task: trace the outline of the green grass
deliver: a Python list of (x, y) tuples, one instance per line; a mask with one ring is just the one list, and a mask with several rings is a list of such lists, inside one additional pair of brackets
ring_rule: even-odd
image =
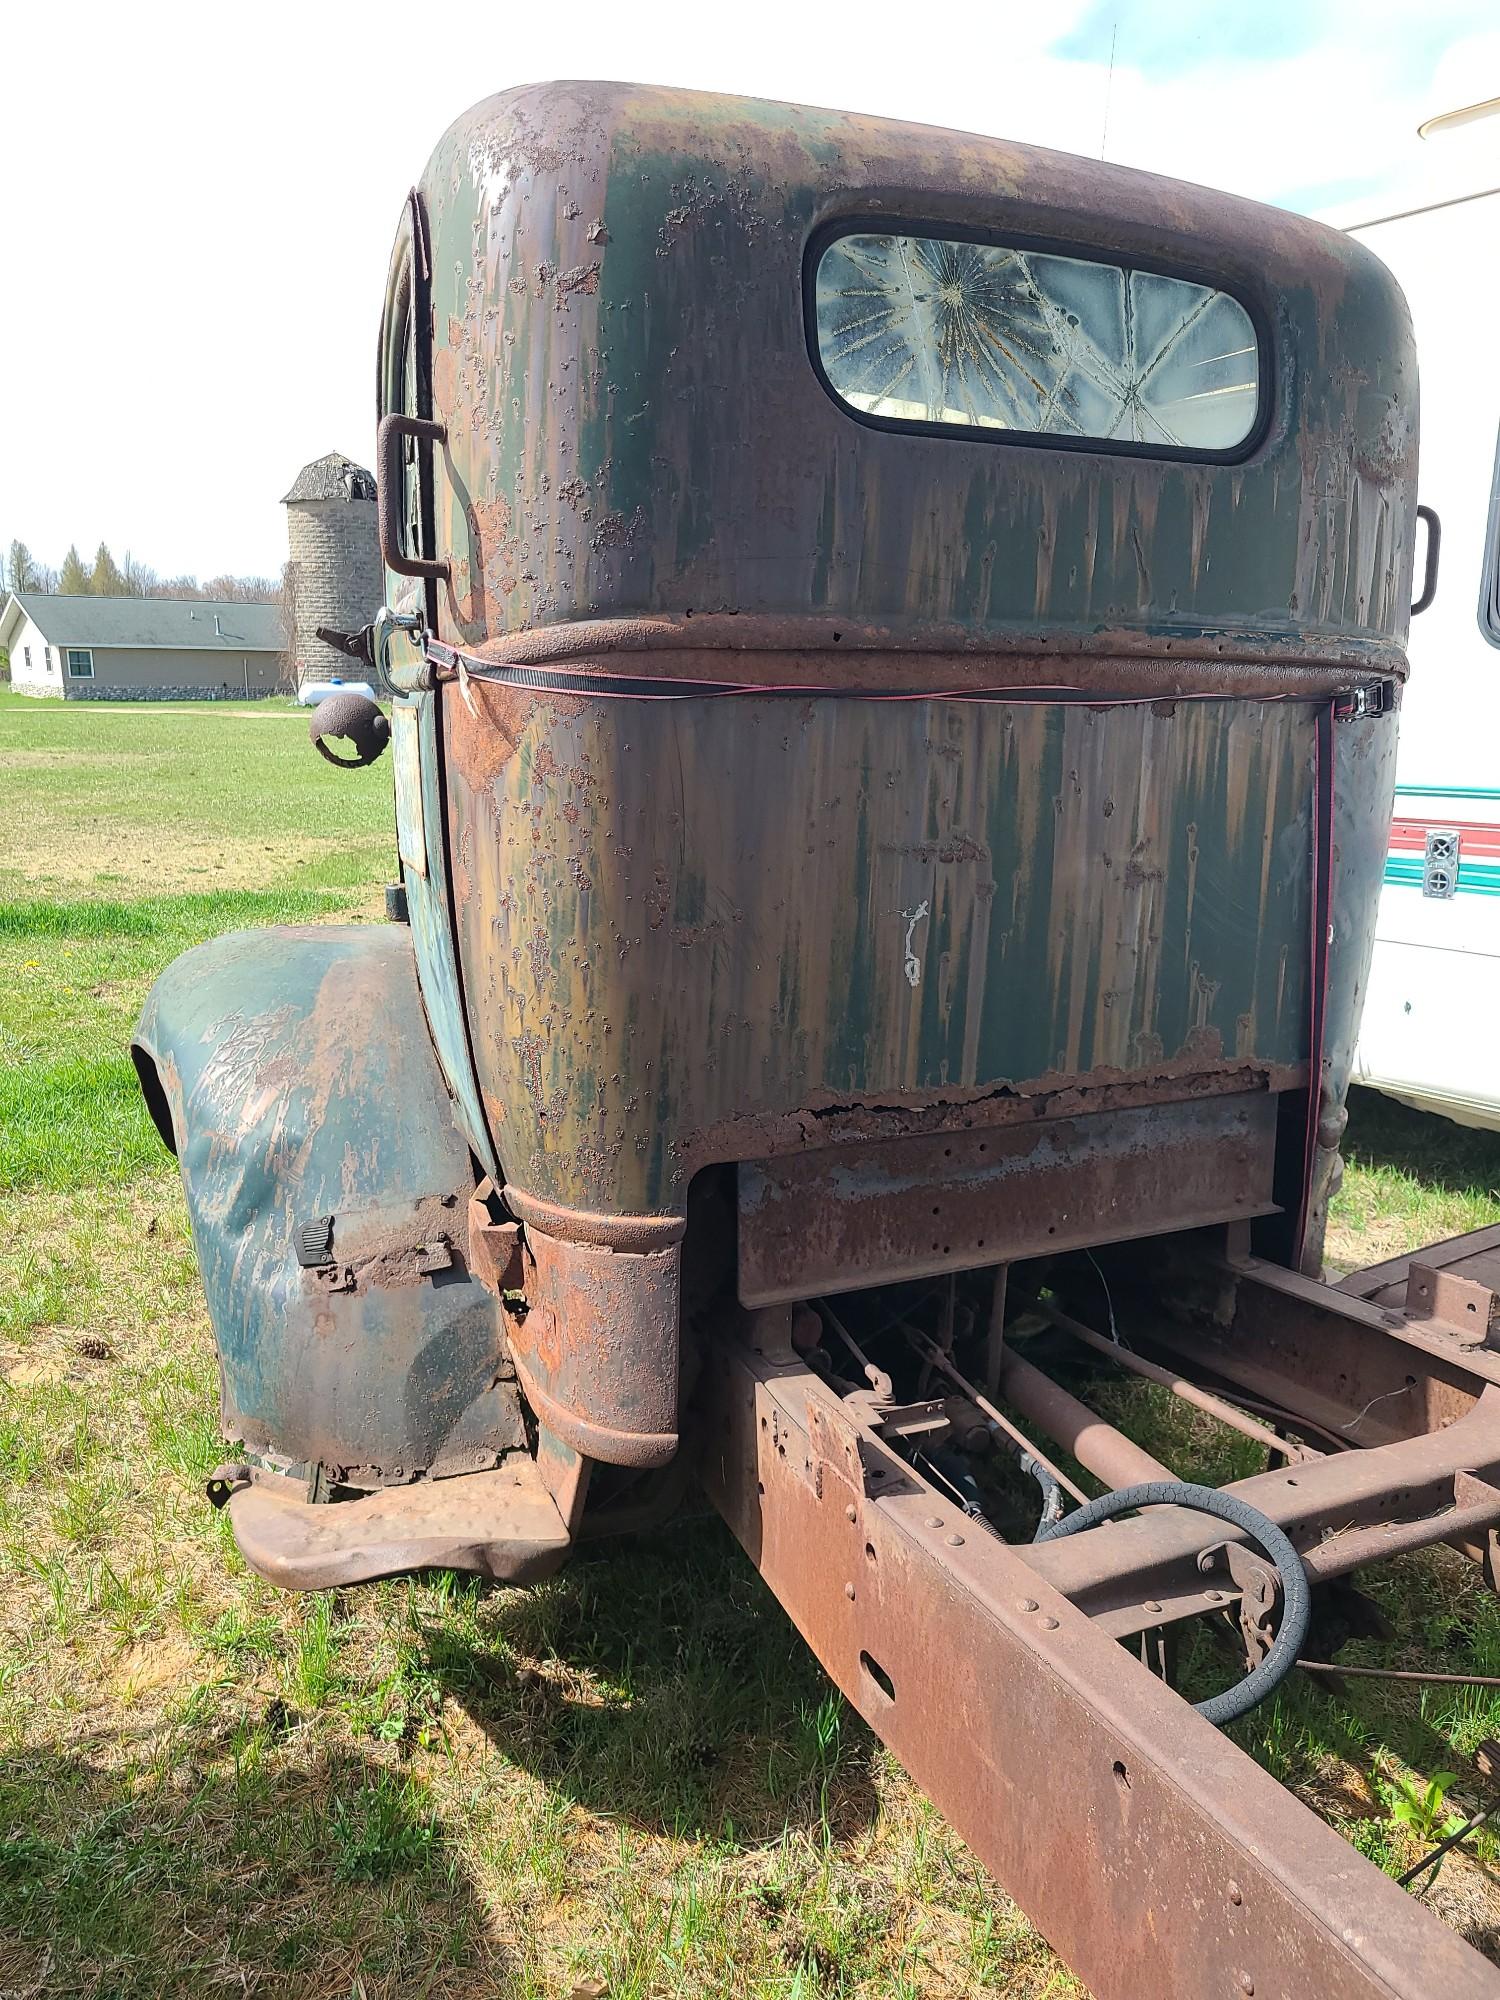
[[(150, 979), (181, 950), (228, 927), (368, 914), (391, 867), (389, 766), (338, 774), (316, 759), (296, 718), (269, 708), (105, 709), (0, 700), (0, 1193), (0, 1801), (0, 1990), (116, 1999), (240, 1990), (275, 1996), (559, 1996), (588, 1978), (623, 1996), (1067, 2000), (1079, 1988), (829, 1684), (721, 1525), (700, 1517), (642, 1543), (585, 1553), (548, 1584), (517, 1592), (442, 1575), (295, 1600), (248, 1574), (201, 1489), (218, 1456), (216, 1367), (179, 1189), (140, 1104), (124, 1047)], [(1235, 1734), (1379, 1865), (1397, 1873), (1417, 1849), (1394, 1807), (1402, 1782), (1457, 1768), (1500, 1718), (1489, 1693), (1352, 1682), (1345, 1697), (1299, 1678)], [(1356, 1095), (1334, 1247), (1350, 1263), (1496, 1219), (1496, 1143)], [(1355, 1643), (1352, 1657), (1500, 1669), (1500, 1602), (1445, 1551), (1391, 1566), (1371, 1584), (1397, 1638)], [(1089, 1393), (1185, 1474), (1223, 1480), (1254, 1467), (1254, 1450), (1149, 1386), (1098, 1379)], [(1470, 1862), (1448, 1863), (1430, 1900), (1477, 1936), (1497, 1923), (1497, 1902)], [(1187, 1659), (1189, 1691), (1224, 1681), (1225, 1661), (1201, 1645)]]
[(127, 1048), (132, 1028), (150, 981), (177, 954), (228, 929), (264, 924), (318, 922), (347, 916), (360, 906), (364, 884), (354, 890), (290, 886), (264, 891), (241, 889), (150, 897), (127, 903), (116, 898), (0, 901), (0, 1194), (41, 1186), (61, 1193), (101, 1182), (121, 1183), (160, 1161), (159, 1143), (147, 1115)]
[(1339, 1269), (1351, 1269), (1493, 1223), (1500, 1215), (1500, 1141), (1495, 1133), (1457, 1126), (1447, 1120), (1416, 1111), (1370, 1090), (1356, 1089), (1349, 1094), (1349, 1123), (1343, 1146), (1347, 1176), (1330, 1218), (1328, 1258)]

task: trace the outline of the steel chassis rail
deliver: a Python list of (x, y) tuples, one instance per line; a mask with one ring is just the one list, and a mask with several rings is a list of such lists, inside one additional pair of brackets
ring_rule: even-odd
[[(706, 1372), (703, 1478), (715, 1503), (836, 1684), (1099, 2000), (1260, 2000), (1497, 1999), (1500, 1974), (1298, 1801), (1130, 1654), (1046, 1576), (1039, 1554), (1014, 1548), (940, 1498), (791, 1348), (789, 1307), (772, 1307), (722, 1330)], [(1475, 1460), (1459, 1441), (1426, 1470), (1453, 1491), (1455, 1461)], [(1097, 1554), (1129, 1531), (1111, 1526), (1057, 1547)], [(1182, 1543), (1185, 1518), (1164, 1509), (1137, 1522), (1137, 1532), (1163, 1522)], [(1474, 1403), (1475, 1431), (1491, 1430), (1491, 1397)], [(1342, 1456), (1306, 1470), (1347, 1472)], [(1368, 1465), (1385, 1452), (1349, 1454)]]

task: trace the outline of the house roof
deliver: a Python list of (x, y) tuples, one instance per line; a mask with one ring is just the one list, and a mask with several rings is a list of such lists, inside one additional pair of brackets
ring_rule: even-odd
[(66, 646), (152, 650), (221, 650), (226, 654), (281, 651), (284, 643), (280, 604), (157, 598), (70, 596), (28, 592), (8, 595), (0, 612), (0, 644), (9, 644), (24, 615), (29, 616), (49, 643)]
[(371, 473), (343, 454), (332, 452), (304, 466), (282, 503), (288, 505), (311, 501), (334, 500), (364, 500), (372, 502), (376, 499), (376, 481)]

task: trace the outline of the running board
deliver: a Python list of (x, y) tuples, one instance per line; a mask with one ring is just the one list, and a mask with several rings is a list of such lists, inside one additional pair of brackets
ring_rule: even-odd
[(332, 1588), (437, 1566), (465, 1570), (516, 1585), (550, 1576), (571, 1549), (570, 1533), (532, 1457), (523, 1453), (513, 1455), (501, 1468), (384, 1489), (359, 1499), (314, 1505), (303, 1498), (301, 1486), (273, 1473), (250, 1475), (245, 1467), (225, 1468), (210, 1484), (210, 1496), (224, 1503), (215, 1486), (227, 1493), (227, 1506), (236, 1543), (251, 1569), (280, 1587), (297, 1590)]

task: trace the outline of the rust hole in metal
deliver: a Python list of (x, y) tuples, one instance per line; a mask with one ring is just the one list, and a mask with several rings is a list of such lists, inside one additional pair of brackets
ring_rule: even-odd
[(1128, 1792), (1131, 1788), (1131, 1781), (1125, 1764), (1119, 1760), (1115, 1760), (1112, 1766), (1112, 1771), (1117, 1785), (1122, 1792)]
[(867, 1560), (873, 1564), (877, 1561), (877, 1556), (876, 1551), (872, 1543), (868, 1542), (865, 1545), (865, 1555)]
[(894, 1702), (896, 1698), (894, 1684), (886, 1670), (867, 1652), (862, 1650), (859, 1656), (861, 1666), (867, 1676), (880, 1690), (888, 1700)]

